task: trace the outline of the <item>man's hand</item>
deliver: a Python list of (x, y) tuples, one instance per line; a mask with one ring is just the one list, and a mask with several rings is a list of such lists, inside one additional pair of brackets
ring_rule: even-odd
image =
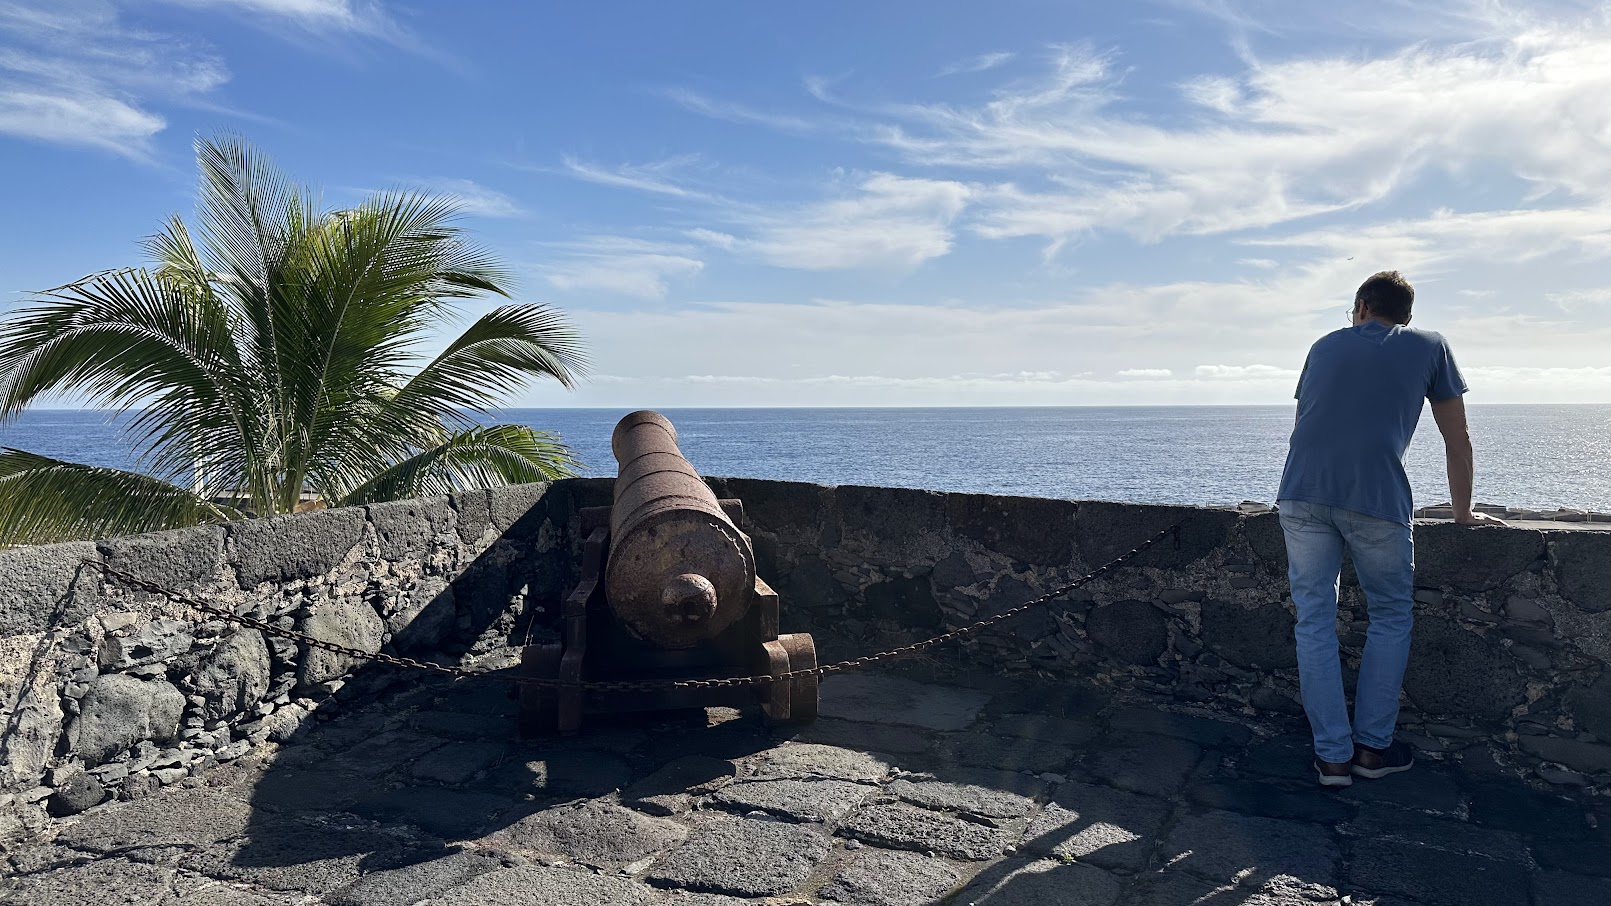
[(1502, 520), (1489, 514), (1477, 511), (1473, 511), (1464, 514), (1456, 515), (1453, 520), (1456, 524), (1467, 525), (1492, 525), (1505, 526), (1509, 524)]

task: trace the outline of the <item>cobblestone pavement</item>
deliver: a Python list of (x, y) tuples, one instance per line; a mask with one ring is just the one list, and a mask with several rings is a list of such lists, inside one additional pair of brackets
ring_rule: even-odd
[(1611, 903), (1611, 809), (1531, 790), (1490, 762), (1422, 763), (1413, 772), (1331, 793), (1313, 786), (1300, 728), (1262, 728), (1165, 712), (1091, 692), (1017, 685), (992, 677), (945, 686), (883, 674), (834, 677), (824, 685), (823, 718), (807, 728), (766, 728), (756, 715), (725, 710), (589, 722), (576, 738), (520, 741), (506, 685), (400, 678), (374, 701), (341, 701), (290, 744), (272, 745), (136, 800), (103, 804), (60, 824), (51, 835), (6, 849), (0, 902), (23, 904), (349, 904), (355, 906), (673, 904), (989, 904), (993, 906), (1312, 906), (1316, 904), (1600, 906)]

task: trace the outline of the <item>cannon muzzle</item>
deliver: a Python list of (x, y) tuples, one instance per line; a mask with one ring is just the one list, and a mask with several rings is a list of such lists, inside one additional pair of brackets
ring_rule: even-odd
[(742, 617), (750, 606), (756, 579), (754, 558), (749, 539), (730, 520), (712, 492), (678, 448), (676, 430), (668, 420), (653, 411), (638, 411), (621, 419), (610, 440), (619, 467), (610, 519), (610, 547), (605, 574), (606, 599), (620, 622), (635, 636), (664, 648), (688, 648), (713, 638)]

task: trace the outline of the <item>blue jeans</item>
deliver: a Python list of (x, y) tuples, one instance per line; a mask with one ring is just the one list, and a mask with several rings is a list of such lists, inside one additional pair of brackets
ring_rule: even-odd
[[(1289, 560), (1289, 580), (1297, 611), (1296, 644), (1303, 704), (1311, 725), (1317, 757), (1333, 763), (1352, 760), (1354, 741), (1382, 749), (1393, 741), (1404, 671), (1408, 660), (1413, 616), (1414, 559), (1412, 526), (1339, 508), (1283, 499), (1277, 502)], [(1345, 544), (1349, 552), (1367, 601), (1369, 625), (1356, 689), (1354, 723), (1351, 729), (1341, 670), (1336, 625), (1340, 573)]]

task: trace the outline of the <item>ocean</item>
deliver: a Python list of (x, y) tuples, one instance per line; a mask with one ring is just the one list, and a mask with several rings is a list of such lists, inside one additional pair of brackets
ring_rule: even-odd
[[(677, 427), (683, 452), (703, 474), (1111, 501), (1204, 505), (1274, 500), (1294, 411), (1288, 406), (981, 408), (663, 409)], [(1476, 500), (1521, 508), (1611, 510), (1611, 405), (1473, 405), (1468, 409), (1477, 465)], [(0, 445), (97, 465), (139, 468), (131, 450), (106, 412), (36, 409), (0, 427)], [(588, 475), (614, 475), (608, 437), (623, 409), (510, 409), (499, 419), (556, 432), (579, 454)], [(1448, 500), (1441, 441), (1428, 410), (1406, 459), (1417, 507)]]

